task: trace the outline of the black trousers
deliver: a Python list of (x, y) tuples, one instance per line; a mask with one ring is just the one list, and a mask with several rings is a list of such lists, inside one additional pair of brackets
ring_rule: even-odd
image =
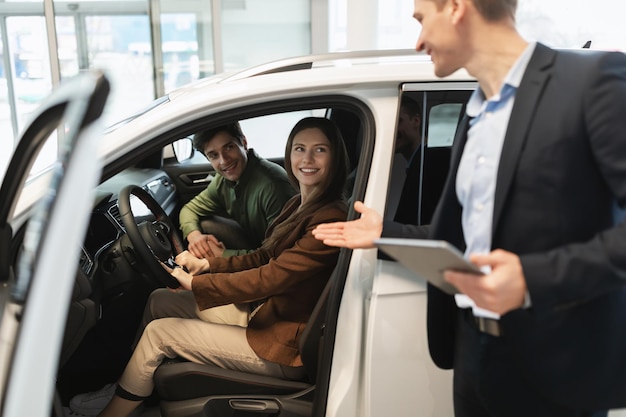
[(513, 354), (502, 339), (480, 332), (473, 323), (470, 312), (460, 309), (456, 333), (454, 381), (454, 407), (455, 417), (607, 417), (608, 411), (582, 412), (568, 409), (547, 399), (534, 389), (521, 375), (517, 365), (513, 360)]

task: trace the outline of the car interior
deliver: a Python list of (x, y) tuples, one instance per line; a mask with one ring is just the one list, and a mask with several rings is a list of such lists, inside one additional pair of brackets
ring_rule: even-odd
[[(194, 151), (189, 159), (177, 160), (181, 149), (189, 148), (194, 132), (232, 120), (240, 120), (250, 148), (276, 163), (284, 166), (284, 143), (293, 124), (305, 115), (322, 115), (335, 121), (341, 130), (350, 158), (355, 183), (364, 184), (368, 172), (356, 168), (371, 156), (362, 150), (365, 132), (370, 129), (366, 110), (344, 99), (331, 98), (315, 105), (291, 103), (279, 110), (247, 109), (239, 115), (220, 115), (211, 120), (199, 121), (193, 126), (176, 126), (167, 134), (150, 142), (149, 146), (129, 152), (123, 159), (105, 167), (102, 181), (96, 190), (96, 196), (76, 275), (76, 282), (67, 322), (57, 381), (58, 401), (65, 406), (75, 394), (97, 390), (118, 378), (131, 354), (131, 348), (147, 298), (154, 289), (166, 286), (169, 275), (161, 268), (153, 254), (163, 260), (185, 249), (178, 226), (178, 212), (183, 205), (205, 187), (215, 172), (201, 152)], [(328, 335), (329, 299), (337, 305), (349, 261), (350, 251), (343, 251), (331, 279), (317, 305), (301, 341), (302, 358), (308, 375), (303, 381), (289, 381), (223, 369), (215, 366), (196, 364), (176, 359), (165, 361), (156, 372), (154, 397), (145, 403), (160, 409), (161, 416), (246, 416), (252, 410), (262, 409), (267, 415), (312, 415), (319, 377), (324, 372), (323, 367), (330, 369), (330, 357), (323, 355), (324, 344), (332, 341)], [(254, 122), (261, 126), (269, 125), (258, 120), (273, 115), (272, 123), (287, 119), (287, 124), (279, 129), (263, 131), (260, 139), (252, 138)], [(220, 222), (224, 239), (228, 239), (232, 229), (227, 222)], [(363, 192), (364, 185), (347, 191), (348, 199)], [(155, 234), (164, 237), (148, 243), (145, 237)], [(271, 155), (271, 146), (280, 150)], [(273, 130), (287, 132), (276, 135)]]

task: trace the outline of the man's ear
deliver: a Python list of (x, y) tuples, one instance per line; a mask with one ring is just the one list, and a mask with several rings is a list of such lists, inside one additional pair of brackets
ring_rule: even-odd
[(244, 136), (242, 139), (242, 145), (245, 150), (248, 150), (247, 144), (247, 140)]
[(458, 24), (464, 17), (468, 7), (468, 2), (473, 0), (449, 0), (450, 11), (452, 19), (452, 24)]

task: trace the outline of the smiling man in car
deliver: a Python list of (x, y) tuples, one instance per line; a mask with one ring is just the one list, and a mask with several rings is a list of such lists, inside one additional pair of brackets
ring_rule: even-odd
[[(280, 212), (288, 199), (295, 194), (283, 168), (258, 156), (254, 150), (247, 148), (247, 141), (238, 122), (234, 122), (195, 134), (194, 146), (207, 157), (217, 174), (208, 187), (181, 208), (180, 217), (180, 226), (183, 233), (183, 237), (187, 239), (189, 251), (197, 257), (226, 256), (244, 253), (258, 248), (264, 238), (267, 227)], [(239, 226), (228, 232), (231, 236), (238, 230), (242, 241), (240, 247), (226, 248), (211, 230), (203, 230), (202, 221), (213, 216), (220, 216), (233, 220)]]

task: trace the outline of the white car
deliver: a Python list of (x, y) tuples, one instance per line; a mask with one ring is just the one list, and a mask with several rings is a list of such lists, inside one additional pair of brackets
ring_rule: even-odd
[[(2, 266), (1, 377), (2, 416), (58, 416), (74, 394), (98, 389), (117, 378), (124, 368), (147, 296), (155, 288), (165, 285), (156, 272), (160, 267), (151, 254), (158, 242), (145, 242), (146, 230), (178, 240), (178, 209), (210, 182), (214, 170), (203, 155), (192, 150), (191, 139), (196, 132), (230, 121), (240, 121), (249, 145), (263, 157), (282, 164), (287, 134), (298, 119), (310, 114), (328, 117), (339, 125), (350, 156), (353, 184), (349, 192), (351, 200), (360, 200), (391, 218), (399, 194), (391, 173), (400, 166), (393, 150), (401, 96), (409, 95), (423, 107), (422, 137), (429, 139), (426, 146), (449, 149), (475, 81), (462, 71), (443, 79), (435, 77), (429, 56), (406, 50), (330, 54), (290, 59), (198, 81), (155, 101), (149, 108), (120, 123), (94, 139), (92, 128), (76, 129), (77, 143), (92, 143), (93, 153), (78, 145), (60, 146), (61, 156), (66, 150), (74, 157), (26, 182), (30, 162), (11, 165), (4, 179), (0, 203), (2, 218), (0, 256)], [(373, 250), (343, 250), (330, 283), (303, 337), (302, 353), (309, 379), (296, 382), (257, 376), (176, 360), (162, 364), (155, 376), (155, 395), (144, 410), (144, 415), (169, 417), (188, 416), (421, 416), (453, 417), (451, 372), (437, 369), (430, 359), (426, 338), (426, 283), (406, 268)], [(42, 201), (56, 201), (60, 217), (36, 215)], [(133, 208), (131, 217), (120, 215), (119, 204)], [(94, 84), (104, 84), (102, 75), (87, 74)], [(20, 145), (41, 141), (36, 135), (26, 136)], [(437, 198), (424, 191), (416, 199)], [(23, 167), (21, 175), (12, 175), (16, 166)], [(52, 186), (59, 185), (64, 178), (60, 191), (50, 192)], [(77, 181), (81, 186), (67, 191)], [(47, 259), (50, 264), (36, 266)]]

